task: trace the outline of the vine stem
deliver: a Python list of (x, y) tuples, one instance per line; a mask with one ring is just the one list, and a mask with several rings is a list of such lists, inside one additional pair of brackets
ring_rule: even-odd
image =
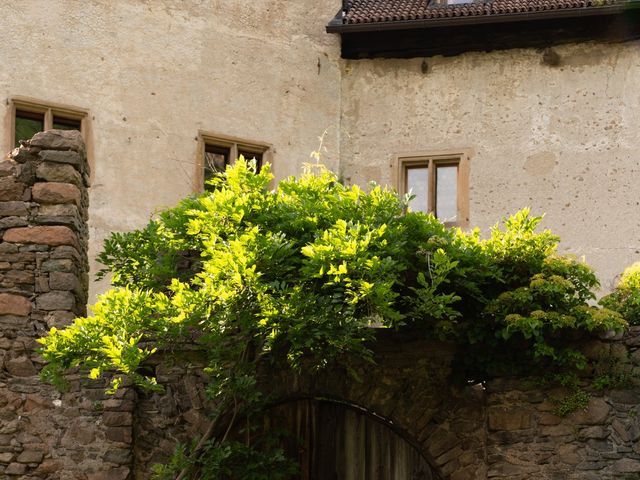
[[(204, 444), (212, 437), (218, 426), (219, 421), (222, 417), (222, 415), (218, 415), (211, 422), (207, 430), (193, 450), (191, 457), (195, 459), (198, 455), (199, 451), (203, 448)], [(237, 398), (235, 395), (233, 398), (234, 403), (232, 416), (222, 438), (221, 442), (225, 441), (233, 426), (238, 412), (238, 405)], [(190, 469), (191, 465), (188, 465), (183, 468), (175, 479), (176, 480), (186, 480)], [(240, 356), (240, 361), (245, 361), (248, 354), (249, 344), (248, 342), (243, 349)], [(254, 363), (258, 360), (255, 358)]]
[[(210, 423), (209, 427), (196, 446), (193, 452), (193, 455), (196, 456), (200, 449), (204, 446), (205, 442), (209, 440), (212, 436), (216, 429), (219, 417), (217, 417)], [(185, 480), (189, 472), (190, 465), (186, 465), (181, 471), (175, 480)]]

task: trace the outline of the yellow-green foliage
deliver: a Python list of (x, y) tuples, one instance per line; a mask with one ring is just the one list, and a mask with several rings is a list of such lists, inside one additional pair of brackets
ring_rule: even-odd
[[(50, 362), (47, 372), (52, 375), (78, 365), (97, 377), (108, 369), (132, 376), (139, 383), (153, 387), (153, 379), (137, 373), (142, 362), (158, 347), (193, 338), (225, 358), (231, 353), (208, 347), (224, 344), (227, 337), (245, 333), (263, 354), (271, 352), (276, 344), (285, 346), (287, 360), (294, 366), (320, 367), (349, 353), (369, 355), (364, 341), (371, 339), (371, 325), (399, 328), (406, 326), (423, 330), (427, 335), (458, 342), (485, 355), (497, 349), (534, 362), (545, 358), (562, 364), (577, 363), (575, 352), (564, 350), (563, 331), (624, 329), (625, 323), (618, 313), (589, 305), (598, 282), (592, 270), (579, 260), (556, 254), (558, 238), (548, 231), (536, 231), (541, 219), (524, 209), (493, 228), (489, 237), (446, 228), (431, 215), (406, 212), (406, 204), (393, 192), (376, 186), (368, 192), (341, 184), (335, 174), (321, 167), (311, 167), (299, 178), (289, 178), (270, 191), (271, 176), (268, 165), (258, 174), (242, 159), (213, 181), (211, 191), (184, 201), (139, 231), (111, 236), (100, 258), (112, 274), (114, 289), (100, 298), (90, 319), (79, 319), (65, 330), (53, 330), (42, 340), (44, 357)], [(625, 292), (638, 287), (639, 267), (626, 271), (618, 291)]]
[[(80, 367), (92, 378), (115, 373), (114, 389), (123, 375), (144, 387), (155, 388), (155, 380), (144, 372), (144, 361), (157, 349), (183, 342), (198, 342), (209, 357), (210, 392), (221, 407), (235, 409), (234, 419), (255, 411), (263, 399), (255, 378), (257, 364), (263, 357), (307, 371), (335, 362), (348, 362), (351, 355), (370, 358), (368, 341), (373, 340), (372, 325), (389, 328), (410, 328), (425, 336), (457, 342), (463, 353), (458, 367), (465, 381), (485, 378), (496, 370), (583, 366), (584, 358), (567, 345), (572, 333), (623, 329), (626, 323), (618, 312), (589, 305), (598, 282), (592, 270), (576, 259), (556, 254), (558, 238), (548, 231), (536, 231), (541, 219), (524, 209), (495, 227), (485, 240), (477, 230), (469, 233), (446, 228), (431, 215), (407, 212), (406, 205), (394, 192), (375, 185), (369, 192), (341, 184), (335, 174), (320, 167), (309, 167), (301, 177), (285, 179), (272, 191), (268, 165), (258, 173), (243, 158), (212, 181), (211, 191), (185, 200), (139, 231), (111, 235), (99, 259), (111, 274), (114, 288), (99, 299), (92, 318), (79, 319), (65, 330), (52, 330), (42, 341), (42, 355), (49, 363), (45, 374), (54, 379), (69, 368)], [(252, 449), (222, 441), (209, 443), (211, 463), (199, 467), (210, 478), (280, 478), (263, 472), (289, 469), (270, 463), (277, 456), (254, 456), (255, 464), (248, 460)]]
[(633, 325), (640, 325), (640, 262), (632, 265), (625, 270), (622, 275), (619, 283), (616, 288), (612, 293), (601, 300), (602, 305), (618, 312), (622, 315)]

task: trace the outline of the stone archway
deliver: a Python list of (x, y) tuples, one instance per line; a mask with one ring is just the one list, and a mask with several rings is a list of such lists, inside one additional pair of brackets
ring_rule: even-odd
[(486, 471), (484, 433), (485, 421), (484, 416), (485, 398), (483, 389), (474, 387), (458, 388), (451, 384), (451, 364), (456, 351), (452, 345), (430, 341), (386, 330), (379, 330), (374, 348), (375, 365), (365, 362), (351, 362), (348, 368), (335, 366), (312, 375), (298, 375), (290, 370), (275, 370), (271, 368), (264, 370), (265, 390), (271, 397), (283, 401), (293, 398), (329, 399), (350, 405), (384, 419), (403, 439), (409, 439), (442, 479), (468, 480), (485, 477)]

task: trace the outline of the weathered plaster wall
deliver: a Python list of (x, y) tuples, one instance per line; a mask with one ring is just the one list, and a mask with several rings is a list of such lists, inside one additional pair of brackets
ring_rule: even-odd
[(609, 289), (614, 278), (626, 265), (640, 258), (640, 152), (640, 91), (636, 86), (640, 72), (640, 42), (620, 44), (583, 44), (557, 47), (562, 63), (555, 68), (541, 63), (542, 54), (534, 49), (468, 54), (448, 58), (438, 57), (426, 59), (428, 70), (423, 74), (422, 59), (344, 61), (342, 65), (342, 173), (354, 183), (363, 183), (372, 179), (384, 183), (391, 182), (390, 161), (393, 155), (405, 152), (472, 148), (470, 180), (470, 226), (489, 227), (501, 217), (529, 205), (535, 213), (547, 213), (544, 225), (563, 237), (562, 250), (582, 256), (597, 269), (604, 288)]
[[(259, 0), (248, 2), (213, 0), (156, 0), (148, 1), (6, 0), (0, 7), (0, 29), (7, 33), (0, 44), (0, 145), (3, 152), (10, 151), (7, 99), (17, 95), (86, 108), (91, 112), (93, 155), (93, 180), (90, 213), (90, 258), (96, 254), (107, 232), (129, 230), (144, 224), (156, 209), (172, 205), (193, 190), (198, 129), (270, 143), (274, 148), (274, 168), (277, 178), (299, 173), (301, 165), (318, 146), (318, 138), (327, 127), (325, 163), (336, 168), (339, 118), (339, 38), (324, 33), (324, 24), (338, 9), (341, 1), (285, 0)], [(107, 287), (93, 285), (94, 292)]]
[[(172, 205), (194, 189), (198, 129), (272, 143), (276, 178), (296, 173), (318, 145), (317, 137), (328, 127), (323, 161), (353, 182), (365, 184), (370, 180), (390, 183), (389, 158), (401, 152), (469, 148), (474, 152), (471, 161), (471, 225), (486, 228), (506, 214), (527, 205), (547, 214), (545, 224), (563, 237), (562, 249), (583, 257), (596, 267), (606, 290), (623, 267), (640, 256), (640, 222), (637, 215), (640, 174), (636, 154), (640, 141), (640, 92), (634, 85), (640, 71), (640, 43), (558, 46), (561, 63), (557, 68), (541, 64), (542, 54), (532, 49), (429, 58), (427, 72), (423, 74), (422, 59), (340, 61), (338, 36), (325, 34), (324, 26), (340, 7), (340, 0), (226, 2), (218, 0), (89, 1), (61, 0), (6, 0), (0, 8), (0, 28), (9, 33), (0, 45), (0, 58), (7, 67), (0, 70), (0, 96), (4, 101), (16, 95), (88, 108), (91, 119), (92, 185), (90, 215), (90, 258), (94, 257), (108, 232), (142, 226), (157, 209)], [(10, 127), (7, 101), (0, 102), (0, 140), (8, 152)], [(92, 294), (107, 288), (92, 282)]]

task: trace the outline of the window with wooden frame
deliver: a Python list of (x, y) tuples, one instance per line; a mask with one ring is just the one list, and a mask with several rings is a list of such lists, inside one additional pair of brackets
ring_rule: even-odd
[(421, 211), (427, 213), (432, 213), (445, 224), (451, 226), (467, 226), (469, 219), (469, 153), (465, 151), (460, 152), (429, 154), (420, 153), (398, 156), (395, 163), (397, 184), (398, 190), (401, 194), (410, 194), (409, 208), (413, 211)]
[(52, 129), (71, 130), (79, 130), (87, 140), (86, 136), (88, 117), (88, 110), (63, 105), (41, 102), (35, 100), (22, 98), (13, 98), (11, 102), (11, 133), (10, 144), (14, 147), (19, 146), (20, 140), (28, 140), (36, 133)]
[(247, 160), (255, 160), (258, 171), (265, 162), (270, 162), (270, 145), (262, 142), (255, 142), (233, 137), (214, 134), (204, 132), (200, 132), (199, 137), (199, 157), (197, 165), (198, 190), (207, 189), (207, 182), (217, 173), (222, 173), (228, 165), (233, 165), (236, 159), (242, 156)]

